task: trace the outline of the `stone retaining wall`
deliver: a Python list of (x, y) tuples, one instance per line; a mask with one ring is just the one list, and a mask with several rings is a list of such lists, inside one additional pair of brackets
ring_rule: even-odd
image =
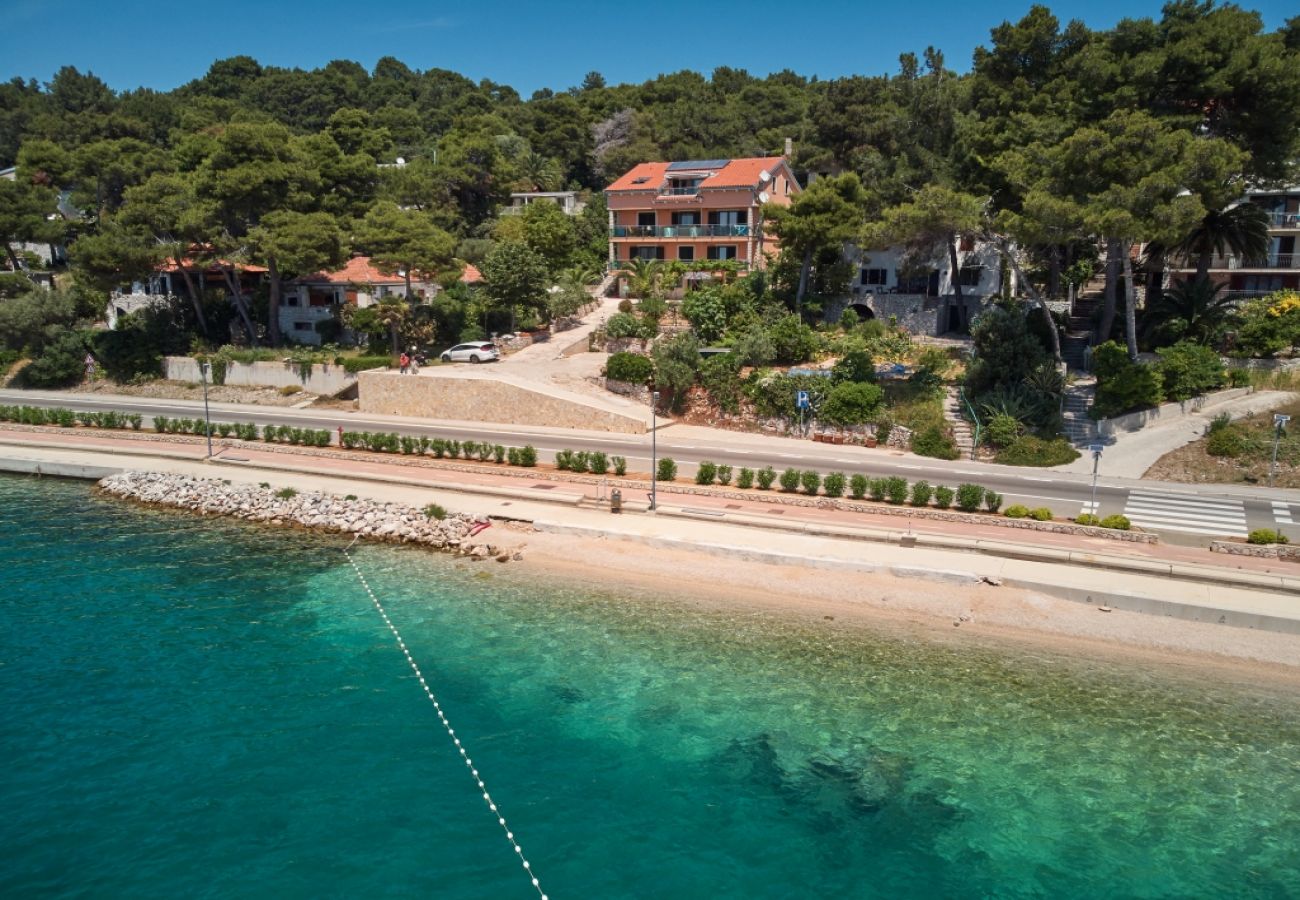
[(568, 398), (560, 391), (544, 392), (494, 378), (464, 377), (441, 374), (434, 376), (406, 376), (384, 370), (362, 372), (359, 383), (359, 411), (367, 413), (515, 425), (570, 428), (610, 432), (641, 434), (647, 431), (647, 420), (585, 404), (580, 397)]
[[(227, 364), (224, 384), (232, 386), (267, 386), (274, 387), (299, 386), (309, 392), (322, 395), (333, 395), (356, 384), (358, 375), (346, 371), (342, 365), (312, 364), (309, 377), (303, 379), (298, 363), (287, 362), (265, 362), (243, 363), (233, 361)], [(192, 358), (167, 356), (163, 361), (163, 377), (169, 380), (196, 383), (202, 380), (197, 361)]]
[(1282, 544), (1252, 544), (1229, 541), (1212, 541), (1210, 545), (1210, 551), (1232, 555), (1285, 560), (1290, 561), (1300, 561), (1300, 545), (1294, 546)]
[(1163, 421), (1170, 421), (1198, 413), (1209, 407), (1252, 394), (1252, 388), (1235, 388), (1215, 392), (1190, 399), (1186, 401), (1167, 403), (1152, 409), (1143, 410), (1107, 419), (1098, 420), (1093, 425), (1093, 433), (1103, 436), (1111, 436), (1119, 432), (1135, 432), (1152, 423)]

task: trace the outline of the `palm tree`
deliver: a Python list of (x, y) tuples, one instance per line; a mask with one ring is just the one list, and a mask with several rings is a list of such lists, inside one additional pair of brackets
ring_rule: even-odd
[(629, 275), (629, 289), (631, 294), (639, 298), (643, 298), (652, 294), (657, 288), (662, 276), (662, 264), (657, 260), (649, 260), (641, 258), (637, 258), (629, 261), (627, 268)]
[(1208, 278), (1184, 282), (1178, 284), (1147, 305), (1144, 320), (1148, 333), (1152, 335), (1163, 333), (1178, 340), (1190, 340), (1203, 344), (1214, 344), (1231, 324), (1236, 315), (1235, 304), (1229, 297), (1218, 296), (1224, 285), (1211, 283)]
[(1267, 253), (1269, 242), (1268, 229), (1269, 221), (1266, 211), (1252, 203), (1246, 202), (1221, 209), (1211, 210), (1179, 244), (1177, 249), (1189, 256), (1197, 255), (1196, 279), (1206, 281), (1213, 255), (1222, 256), (1230, 252), (1246, 259), (1258, 259)]

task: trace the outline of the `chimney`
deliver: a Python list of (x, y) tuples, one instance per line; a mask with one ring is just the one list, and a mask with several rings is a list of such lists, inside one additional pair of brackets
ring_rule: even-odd
[(788, 159), (792, 156), (793, 150), (793, 143), (792, 138), (786, 137), (784, 141), (784, 157)]

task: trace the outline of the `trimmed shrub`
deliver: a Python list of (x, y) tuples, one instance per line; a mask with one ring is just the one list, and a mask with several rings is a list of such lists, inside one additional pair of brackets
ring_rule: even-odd
[[(1003, 499), (1002, 495), (994, 491), (986, 490), (984, 497), (984, 504), (987, 511), (991, 513), (996, 513), (999, 509)], [(1034, 516), (1033, 511), (1030, 516)]]
[(959, 509), (964, 512), (973, 512), (977, 510), (984, 498), (985, 489), (979, 485), (964, 483), (957, 488), (956, 495), (956, 502)]
[(1078, 458), (1081, 454), (1064, 438), (1056, 438), (1049, 441), (1030, 435), (1022, 435), (996, 454), (995, 462), (1006, 465), (1052, 467), (1066, 464)]
[(701, 485), (712, 485), (715, 479), (717, 468), (716, 464), (710, 461), (702, 461), (698, 464), (695, 479), (695, 483)]
[(1286, 535), (1271, 529), (1255, 529), (1250, 532), (1247, 539), (1248, 543), (1260, 545), (1277, 544), (1287, 544), (1289, 540)]
[(843, 473), (833, 472), (826, 475), (823, 482), (823, 490), (826, 496), (832, 498), (838, 498), (843, 496), (846, 484), (846, 477)]
[(854, 473), (849, 480), (849, 489), (851, 497), (856, 500), (862, 500), (867, 492), (869, 485), (868, 479), (863, 475), (859, 473)]
[(625, 457), (619, 456), (611, 456), (610, 461), (613, 466), (615, 476), (625, 476), (627, 469), (627, 461)]
[(530, 445), (525, 445), (520, 451), (520, 467), (535, 467), (537, 464), (537, 452), (535, 448)]
[(493, 453), (494, 461), (499, 464), (504, 462), (505, 459), (506, 449), (504, 445), (497, 444), (493, 446)]
[(599, 475), (603, 475), (607, 474), (609, 466), (609, 458), (604, 452), (594, 451), (589, 454), (587, 462), (589, 470), (594, 474)]
[(725, 486), (730, 485), (733, 475), (733, 470), (732, 466), (725, 464), (719, 464), (717, 468), (717, 480), (719, 484)]
[(356, 373), (364, 370), (389, 367), (392, 359), (388, 356), (360, 356), (344, 359), (342, 364), (345, 371), (349, 373)]
[(1125, 516), (1121, 514), (1113, 514), (1102, 519), (1099, 523), (1100, 527), (1126, 531), (1131, 529), (1131, 525), (1130, 520)]
[(870, 499), (874, 501), (883, 501), (887, 491), (887, 483), (885, 478), (873, 478), (869, 480), (868, 489)]
[(800, 476), (800, 484), (806, 494), (812, 495), (816, 495), (820, 488), (822, 479), (821, 474), (813, 470), (805, 470)]
[(662, 458), (658, 461), (657, 474), (657, 481), (670, 482), (675, 481), (677, 474), (677, 466), (674, 460), (670, 458)]
[(1075, 517), (1074, 521), (1076, 524), (1088, 526), (1099, 526), (1101, 519), (1094, 514), (1088, 513), (1083, 513)]
[(933, 492), (932, 486), (926, 481), (922, 480), (915, 483), (911, 486), (910, 499), (911, 505), (917, 507), (924, 507), (928, 505), (931, 499)]
[(1052, 509), (1044, 507), (1040, 507), (1030, 510), (1029, 517), (1037, 521), (1051, 521), (1053, 517)]
[(770, 465), (756, 472), (757, 485), (760, 490), (769, 490), (776, 479), (776, 472)]
[(940, 426), (932, 426), (913, 435), (911, 443), (911, 450), (918, 455), (947, 460), (955, 460), (960, 456), (955, 443)]
[(907, 501), (909, 493), (908, 483), (906, 479), (900, 476), (892, 476), (885, 479), (885, 494), (888, 502), (899, 505), (903, 504)]
[(1212, 430), (1205, 443), (1206, 454), (1217, 457), (1236, 458), (1244, 454), (1246, 447), (1244, 436), (1240, 428), (1234, 425), (1226, 425)]
[(168, 431), (169, 419), (165, 416), (154, 416), (152, 419), (154, 431), (158, 433), (164, 433)]
[(1013, 416), (1003, 413), (994, 416), (990, 419), (984, 432), (986, 441), (992, 446), (999, 449), (1007, 447), (1013, 443), (1023, 430), (1021, 423)]
[(511, 466), (520, 466), (520, 453), (519, 448), (511, 447), (507, 449), (506, 456), (507, 464)]
[(561, 470), (568, 470), (572, 464), (573, 452), (568, 449), (556, 451), (554, 462), (556, 469)]
[(753, 487), (755, 474), (753, 470), (743, 466), (739, 471), (737, 477), (737, 486), (742, 489), (749, 489)]
[(779, 483), (782, 491), (789, 492), (794, 492), (798, 490), (801, 476), (799, 471), (793, 468), (788, 468), (780, 474)]
[(619, 352), (611, 355), (608, 360), (605, 369), (605, 376), (612, 380), (643, 384), (647, 382), (653, 373), (653, 361), (648, 357), (628, 352)]
[(1014, 519), (1025, 518), (1030, 515), (1030, 509), (1021, 504), (1014, 504), (1006, 509), (1003, 514), (1005, 517)]
[(950, 508), (954, 498), (955, 493), (953, 489), (945, 486), (936, 486), (934, 493), (934, 503), (937, 509), (946, 509)]

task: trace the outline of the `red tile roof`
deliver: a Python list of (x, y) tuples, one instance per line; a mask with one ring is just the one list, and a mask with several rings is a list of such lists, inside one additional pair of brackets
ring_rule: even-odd
[(479, 269), (472, 264), (466, 263), (463, 273), (460, 277), (460, 281), (466, 284), (476, 284), (482, 281), (483, 277)]
[(296, 279), (297, 283), (317, 284), (321, 283), (338, 284), (405, 285), (405, 278), (399, 274), (384, 274), (371, 264), (371, 258), (367, 256), (352, 257), (340, 270), (328, 272), (319, 272), (302, 276)]
[(187, 270), (194, 271), (201, 270), (211, 272), (233, 265), (237, 271), (255, 274), (266, 273), (267, 268), (250, 264), (235, 264), (223, 259), (197, 261), (191, 258), (187, 257), (181, 260), (183, 266), (178, 266), (171, 258), (158, 267), (157, 271), (169, 273), (178, 271), (182, 267)]
[[(759, 187), (759, 174), (764, 170), (771, 174), (786, 162), (784, 157), (768, 157), (732, 159), (701, 183), (701, 188)], [(638, 164), (606, 188), (607, 191), (659, 191), (665, 180), (670, 162), (647, 162)]]

